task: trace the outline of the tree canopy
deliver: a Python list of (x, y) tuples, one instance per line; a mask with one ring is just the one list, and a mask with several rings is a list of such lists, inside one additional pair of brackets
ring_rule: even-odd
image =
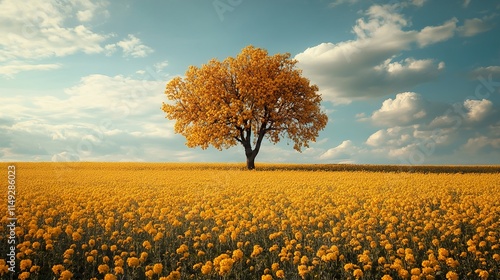
[(289, 53), (270, 55), (264, 49), (247, 46), (235, 57), (229, 57), (222, 61), (213, 59), (200, 67), (190, 66), (183, 77), (173, 78), (166, 86), (165, 93), (169, 102), (163, 104), (162, 108), (168, 119), (176, 120), (174, 131), (186, 137), (188, 147), (200, 147), (204, 149), (211, 145), (219, 150), (240, 144), (244, 147), (248, 168), (253, 170), (255, 158), (259, 151), (262, 141), (266, 137), (273, 143), (278, 143), (284, 136), (294, 141), (294, 149), (298, 151), (308, 146), (309, 141), (315, 141), (320, 131), (326, 126), (328, 118), (320, 109), (321, 96), (317, 92), (319, 87), (310, 84), (309, 80), (301, 75), (301, 71), (295, 67), (297, 61), (291, 58)]

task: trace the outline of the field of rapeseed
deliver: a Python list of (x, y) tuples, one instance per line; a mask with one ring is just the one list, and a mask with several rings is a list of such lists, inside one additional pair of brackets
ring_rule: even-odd
[[(271, 170), (244, 171), (237, 167), (219, 168), (181, 164), (99, 163), (18, 163), (16, 167), (15, 226), (15, 273), (9, 272), (8, 215), (2, 216), (0, 242), (0, 279), (48, 279), (368, 279), (500, 279), (500, 175), (496, 173), (435, 174), (392, 172), (290, 170), (275, 168)], [(7, 212), (7, 187), (0, 199), (2, 214)], [(0, 165), (5, 172), (0, 176), (3, 186), (7, 186), (7, 164)]]

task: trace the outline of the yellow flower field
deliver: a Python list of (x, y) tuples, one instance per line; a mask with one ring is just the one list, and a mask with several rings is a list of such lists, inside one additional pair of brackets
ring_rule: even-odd
[[(16, 165), (15, 230), (15, 279), (372, 279), (500, 279), (500, 177), (498, 173), (435, 174), (390, 172), (287, 170), (286, 166), (269, 170), (245, 171), (236, 165), (219, 168), (215, 165), (124, 163), (20, 163)], [(8, 256), (10, 250), (8, 230), (3, 230), (0, 237), (0, 279), (10, 279)], [(4, 192), (0, 199), (2, 213), (7, 213), (7, 163), (1, 163)], [(8, 229), (8, 214), (1, 219), (2, 228)]]

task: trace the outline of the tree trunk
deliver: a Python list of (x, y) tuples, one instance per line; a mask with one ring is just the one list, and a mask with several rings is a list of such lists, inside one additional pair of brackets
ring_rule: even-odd
[(247, 168), (248, 170), (252, 170), (255, 169), (255, 163), (256, 153), (251, 152), (250, 154), (247, 154), (247, 159), (246, 164), (247, 162)]
[(255, 169), (255, 159), (257, 155), (259, 152), (260, 148), (265, 132), (265, 130), (261, 129), (254, 149), (253, 150), (250, 143), (250, 139), (251, 131), (247, 129), (247, 136), (245, 137), (242, 136), (242, 139), (245, 139), (244, 143), (242, 140), (242, 145), (243, 145), (245, 149), (245, 153), (247, 160), (247, 170), (251, 170)]

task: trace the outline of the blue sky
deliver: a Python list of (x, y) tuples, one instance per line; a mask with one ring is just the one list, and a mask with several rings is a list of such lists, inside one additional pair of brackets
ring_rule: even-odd
[(247, 45), (265, 48), (271, 54), (288, 52), (296, 59), (305, 76), (319, 86), (329, 123), (315, 143), (301, 153), (292, 150), (293, 144), (284, 140), (275, 146), (265, 141), (256, 162), (419, 164), (500, 164), (500, 4), (496, 1), (461, 0), (451, 1), (421, 0), (391, 1), (331, 0), (269, 1), (229, 0), (114, 1), (84, 0), (67, 1), (1, 0), (0, 5), (0, 92), (0, 161), (81, 161), (244, 162), (243, 148), (239, 146), (223, 151), (186, 148), (183, 137), (173, 132), (174, 121), (166, 120), (160, 108), (165, 99), (164, 86), (173, 77), (183, 75), (189, 65), (201, 65), (212, 58), (223, 59), (237, 54)]

